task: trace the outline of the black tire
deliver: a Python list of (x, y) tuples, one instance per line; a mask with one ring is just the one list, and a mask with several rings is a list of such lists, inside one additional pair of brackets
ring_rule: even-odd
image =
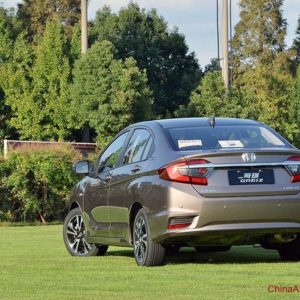
[(98, 245), (87, 243), (85, 239), (85, 226), (83, 220), (82, 213), (80, 208), (75, 208), (69, 212), (65, 219), (63, 227), (63, 237), (66, 248), (72, 256), (79, 256), (84, 257), (89, 256), (104, 255), (108, 248), (108, 246), (102, 245)]
[(165, 254), (165, 249), (162, 245), (158, 243), (154, 243), (151, 237), (151, 233), (149, 228), (147, 216), (144, 209), (140, 209), (135, 218), (133, 226), (133, 246), (135, 259), (137, 264), (141, 266), (157, 266), (162, 265), (164, 260)]
[(300, 259), (300, 236), (298, 236), (295, 240), (287, 244), (281, 245), (278, 248), (278, 252), (280, 256), (283, 261), (299, 261)]
[(222, 252), (222, 251), (225, 252), (230, 250), (231, 248), (231, 246), (197, 246), (199, 247), (195, 247), (195, 250), (200, 253), (213, 252), (219, 251)]

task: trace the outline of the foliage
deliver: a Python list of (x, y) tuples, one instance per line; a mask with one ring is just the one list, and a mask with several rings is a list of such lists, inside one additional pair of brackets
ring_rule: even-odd
[(48, 23), (44, 36), (41, 42), (37, 47), (33, 48), (27, 43), (24, 34), (19, 35), (14, 46), (14, 53), (13, 58), (2, 71), (6, 74), (3, 85), (5, 94), (6, 102), (11, 108), (14, 114), (9, 123), (18, 130), (21, 138), (38, 139), (65, 139), (69, 134), (66, 121), (66, 116), (68, 112), (70, 73), (68, 58), (64, 52), (66, 44), (62, 28), (57, 22), (53, 23)]
[(18, 4), (18, 16), (21, 21), (23, 26), (29, 33), (32, 39), (33, 39), (36, 34), (40, 35), (44, 33), (46, 26), (47, 22), (52, 21), (59, 21), (59, 23), (63, 25), (67, 33), (71, 34), (74, 25), (79, 22), (80, 18), (80, 0), (23, 0), (23, 3)]
[(205, 74), (209, 72), (221, 71), (220, 62), (218, 58), (212, 58), (209, 64), (205, 66), (204, 71)]
[(66, 147), (48, 147), (38, 149), (21, 147), (21, 150), (17, 150), (11, 154), (7, 160), (0, 162), (0, 211), (2, 211), (2, 220), (13, 221), (33, 221), (38, 218), (42, 221), (62, 220), (68, 208), (71, 187), (73, 186), (78, 179), (71, 170), (72, 162), (80, 157), (78, 153), (71, 149)]
[(296, 55), (295, 64), (296, 67), (300, 65), (300, 15), (299, 15), (297, 28), (296, 31), (296, 35), (293, 42), (292, 49), (294, 49), (296, 51)]
[(147, 80), (145, 72), (140, 72), (133, 58), (126, 59), (124, 62), (115, 59), (115, 49), (113, 45), (107, 41), (96, 42), (91, 48), (86, 55), (76, 62), (74, 72), (74, 83), (72, 91), (72, 97), (73, 119), (70, 121), (73, 126), (79, 128), (86, 124), (95, 129), (98, 136), (98, 143), (101, 147), (113, 138), (121, 129), (133, 122), (150, 119), (151, 115), (151, 93), (147, 85)]
[(203, 117), (207, 116), (226, 117), (237, 117), (248, 118), (252, 116), (253, 112), (250, 99), (248, 99), (244, 92), (233, 87), (230, 91), (226, 92), (226, 90), (220, 72), (217, 71), (213, 72), (209, 72), (205, 75), (197, 88), (193, 92), (191, 95), (190, 101), (186, 111), (186, 116)]
[(290, 117), (291, 98), (292, 82), (292, 78), (290, 74), (286, 69), (288, 66), (285, 55), (283, 52), (282, 58), (279, 54), (274, 60), (270, 69), (270, 65), (265, 65), (261, 63), (254, 69), (248, 71), (243, 74), (240, 79), (241, 84), (249, 96), (253, 101), (251, 105), (255, 108), (256, 114), (256, 119), (269, 125), (282, 134), (292, 142), (297, 129), (293, 121)]
[(156, 118), (171, 116), (181, 103), (183, 105), (187, 104), (190, 93), (196, 86), (199, 80), (201, 73), (194, 53), (188, 53), (188, 48), (185, 41), (185, 37), (178, 32), (176, 28), (171, 31), (168, 30), (166, 21), (153, 9), (149, 11), (140, 8), (137, 4), (130, 2), (128, 6), (121, 9), (118, 14), (113, 14), (109, 8), (105, 7), (96, 13), (96, 18), (91, 27), (91, 43), (95, 40), (101, 41), (108, 40), (112, 42), (116, 49), (116, 53), (117, 57), (123, 60), (127, 58), (132, 57), (136, 60), (138, 68), (147, 71), (149, 86), (153, 92), (154, 100), (153, 111)]
[(241, 0), (240, 3), (241, 10), (240, 15), (240, 20), (235, 29), (235, 35), (233, 41), (233, 71), (234, 83), (237, 88), (245, 91), (248, 99), (252, 99), (251, 105), (254, 109), (255, 113), (255, 118), (271, 126), (280, 132), (292, 142), (297, 129), (295, 123), (290, 119), (291, 96), (292, 78), (291, 74), (292, 66), (291, 59), (293, 51), (286, 51), (284, 41), (287, 25), (286, 21), (282, 16), (282, 0), (261, 0), (257, 1)]
[(12, 53), (13, 46), (13, 42), (21, 31), (20, 26), (20, 25), (15, 15), (15, 11), (10, 9), (6, 9), (0, 6), (0, 63), (4, 63), (5, 62), (11, 57)]
[(5, 9), (2, 7), (0, 7), (0, 76), (0, 138), (0, 143), (3, 138), (13, 135), (11, 128), (9, 128), (8, 121), (11, 116), (11, 112), (10, 107), (6, 105), (5, 100), (5, 94), (3, 88), (3, 82), (6, 76), (4, 69), (5, 69), (5, 66), (10, 59), (12, 59), (14, 51), (13, 50), (14, 43), (20, 31), (20, 25), (15, 15), (14, 10)]
[(296, 136), (295, 143), (299, 148), (300, 144), (300, 130), (299, 132), (300, 124), (300, 64), (298, 67), (296, 76), (294, 80), (292, 92), (292, 101), (291, 110), (290, 115), (291, 113), (291, 118), (296, 124), (297, 132)]
[(282, 8), (283, 0), (259, 0), (255, 1), (249, 0), (240, 0), (240, 20), (235, 27), (235, 34), (233, 40), (234, 67), (236, 67), (236, 74), (240, 74), (249, 68), (254, 67), (259, 63), (267, 64), (272, 62), (275, 54), (284, 51), (285, 47), (284, 39), (285, 39), (287, 27), (287, 23), (282, 14)]

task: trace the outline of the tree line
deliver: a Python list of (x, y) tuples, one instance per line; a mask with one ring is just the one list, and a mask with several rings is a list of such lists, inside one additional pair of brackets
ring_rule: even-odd
[(144, 120), (174, 117), (209, 116), (239, 117), (256, 119), (266, 123), (282, 133), (292, 142), (299, 146), (300, 101), (300, 18), (292, 47), (287, 47), (285, 43), (287, 23), (282, 14), (283, 0), (240, 0), (240, 19), (235, 29), (230, 56), (231, 60), (231, 88), (226, 92), (220, 73), (219, 63), (216, 58), (202, 70), (194, 53), (189, 51), (184, 36), (176, 28), (169, 29), (166, 20), (153, 9), (148, 11), (131, 2), (117, 13), (113, 13), (106, 5), (96, 13), (95, 19), (89, 23), (89, 49), (86, 55), (80, 55), (80, 0), (25, 0), (15, 9), (0, 8), (0, 138), (55, 140), (97, 141), (101, 148), (120, 130), (131, 123)]

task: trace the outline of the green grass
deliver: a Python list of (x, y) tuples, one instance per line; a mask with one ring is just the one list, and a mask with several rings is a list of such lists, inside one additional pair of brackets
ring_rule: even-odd
[(184, 248), (180, 254), (167, 258), (165, 266), (152, 268), (138, 267), (135, 262), (132, 250), (128, 248), (111, 247), (105, 257), (78, 258), (71, 257), (64, 248), (62, 237), (62, 226), (58, 225), (48, 226), (0, 227), (0, 299), (119, 299), (264, 299), (300, 299), (300, 293), (268, 293), (268, 285), (292, 286), (300, 284), (300, 263), (282, 263), (276, 252), (250, 247), (235, 247), (227, 253), (221, 253), (199, 254), (188, 248)]

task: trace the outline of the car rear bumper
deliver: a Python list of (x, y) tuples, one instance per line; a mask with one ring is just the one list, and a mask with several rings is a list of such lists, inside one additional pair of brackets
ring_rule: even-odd
[(258, 243), (269, 236), (272, 236), (276, 234), (293, 233), (300, 233), (300, 223), (284, 222), (265, 222), (263, 223), (244, 223), (226, 224), (208, 225), (201, 228), (190, 228), (174, 230), (167, 230), (162, 234), (154, 239), (155, 242), (174, 243), (184, 243), (192, 246), (201, 245), (222, 245), (226, 244), (230, 245), (251, 244)]
[[(193, 189), (181, 191), (177, 190), (173, 192), (171, 188), (169, 195), (169, 208), (154, 214), (149, 213), (149, 223), (152, 237), (155, 242), (168, 243), (171, 241), (178, 242), (182, 241), (190, 245), (195, 244), (226, 244), (228, 239), (228, 244), (252, 244), (258, 242), (265, 235), (271, 235), (283, 233), (300, 233), (300, 194), (288, 195), (282, 195), (247, 197), (242, 197), (206, 198), (201, 196)], [(168, 226), (170, 218), (177, 218), (194, 217), (192, 224), (185, 228), (169, 230)]]

